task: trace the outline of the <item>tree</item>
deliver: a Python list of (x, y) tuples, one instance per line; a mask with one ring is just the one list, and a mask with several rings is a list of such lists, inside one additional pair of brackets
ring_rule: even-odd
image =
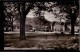
[[(51, 13), (58, 18), (59, 18), (59, 14), (63, 12), (65, 12), (71, 15), (70, 18), (72, 16), (73, 17), (74, 14), (75, 16), (75, 13), (72, 14), (71, 12), (66, 12), (68, 11), (72, 11), (70, 10), (66, 10), (71, 8), (70, 7), (69, 5), (73, 6), (72, 5), (71, 3), (76, 3), (71, 1), (65, 1), (67, 2), (61, 1), (62, 2), (58, 1), (54, 1), (56, 2), (18, 2), (17, 1), (18, 7), (15, 8), (18, 8), (17, 12), (18, 10), (20, 17), (20, 39), (25, 39), (25, 22), (26, 16), (30, 11), (31, 10), (35, 10), (35, 12), (34, 12), (36, 16), (38, 16), (40, 20), (45, 22), (49, 22), (50, 21), (46, 20), (46, 18), (41, 16), (42, 11), (46, 11), (50, 13)], [(58, 9), (54, 7), (58, 7), (59, 10), (57, 11), (58, 10), (53, 10), (55, 9), (53, 8)], [(62, 6), (64, 10), (63, 9), (61, 12)], [(71, 20), (75, 20), (72, 18), (71, 18)], [(12, 3), (16, 3), (17, 2), (12, 2)], [(71, 23), (72, 25), (73, 26), (73, 23), (75, 22)], [(78, 7), (77, 4), (76, 7)], [(13, 13), (15, 13), (14, 11)], [(52, 25), (50, 26), (52, 27)], [(61, 6), (61, 7), (60, 8), (60, 6)], [(14, 8), (14, 7), (13, 6), (13, 8)], [(36, 8), (38, 9), (35, 9)], [(64, 8), (65, 8), (66, 9), (64, 9)], [(8, 9), (7, 8), (7, 10), (8, 10)], [(12, 9), (12, 11), (13, 11), (13, 10)], [(10, 12), (11, 12), (11, 11), (10, 10)], [(75, 17), (77, 16), (74, 17), (76, 19)], [(53, 18), (54, 18), (54, 17), (53, 16)], [(74, 28), (75, 27), (73, 27), (73, 28)], [(51, 29), (52, 29), (53, 28), (51, 28)]]
[(70, 11), (73, 11), (70, 13), (72, 13), (70, 17), (71, 17), (71, 34), (74, 35), (74, 34), (75, 30), (74, 32), (75, 28), (76, 27), (74, 27), (76, 22), (77, 16), (76, 14), (77, 12), (76, 8), (74, 8)]
[(71, 35), (76, 35), (74, 34), (75, 30), (75, 26), (74, 28), (76, 21), (76, 20), (78, 16), (78, 14), (77, 14), (79, 10), (78, 7), (80, 7), (76, 4), (75, 3), (79, 2), (77, 1), (72, 3), (74, 4), (68, 7), (71, 7), (69, 9), (71, 10), (67, 13), (69, 13), (69, 16), (71, 20)]
[(5, 18), (4, 25), (5, 23), (4, 27), (5, 25), (4, 29), (5, 27), (4, 31), (13, 31), (13, 23), (18, 17), (16, 16), (20, 15), (18, 13), (17, 7), (17, 3), (11, 2), (4, 2), (5, 10), (4, 9)]
[(67, 2), (63, 1), (59, 2), (58, 0), (58, 3), (59, 5), (64, 6), (65, 10), (62, 10), (69, 14), (68, 18), (69, 17), (71, 18), (69, 18), (71, 21), (71, 35), (74, 35), (75, 26), (74, 28), (76, 20), (76, 19), (78, 15), (79, 7), (79, 1), (77, 0), (72, 0), (74, 1), (70, 0), (71, 1), (65, 1)]
[(27, 10), (25, 10), (25, 2), (22, 2), (20, 3), (22, 8), (20, 8), (19, 11), (21, 9), (21, 13), (19, 14), (21, 14), (20, 21), (20, 40), (25, 40), (26, 39), (25, 36), (25, 22), (26, 16), (29, 12), (32, 6), (32, 4), (30, 4), (27, 8)]
[[(42, 4), (41, 2), (42, 5), (37, 7), (39, 8), (38, 11), (35, 12), (39, 15), (40, 19), (44, 19), (42, 20), (45, 21), (48, 23), (50, 23), (51, 29), (52, 32), (54, 22), (56, 21), (55, 18), (58, 17), (58, 13), (60, 12), (59, 9), (60, 11), (59, 5), (58, 7), (57, 2), (45, 2)], [(44, 15), (43, 13), (44, 18), (40, 17), (42, 12), (43, 11)], [(44, 14), (47, 13), (49, 14)], [(51, 16), (46, 16), (49, 15)]]
[[(48, 12), (52, 12), (54, 16), (55, 15), (57, 17), (59, 16), (59, 10), (60, 10), (60, 8), (58, 8), (58, 11), (57, 10), (54, 10), (55, 7), (60, 7), (56, 4), (56, 2), (36, 2), (35, 4), (32, 4), (36, 6), (31, 7), (32, 9), (34, 9), (34, 7), (37, 7), (39, 9), (34, 13), (39, 16), (40, 19), (45, 19), (46, 22), (46, 18), (42, 18), (42, 17), (40, 17), (41, 16), (41, 11), (48, 11)], [(31, 5), (29, 5), (30, 7)], [(53, 16), (52, 18), (54, 18)], [(44, 20), (41, 20), (44, 21)], [(46, 3), (48, 3), (46, 4)], [(47, 4), (49, 4), (47, 5)], [(52, 27), (52, 25), (51, 26)], [(48, 6), (49, 5), (49, 6)], [(56, 8), (57, 9), (57, 8)], [(28, 10), (29, 11), (29, 10)], [(51, 17), (50, 17), (51, 18)], [(52, 23), (51, 23), (52, 24)], [(52, 28), (51, 29), (52, 29)]]

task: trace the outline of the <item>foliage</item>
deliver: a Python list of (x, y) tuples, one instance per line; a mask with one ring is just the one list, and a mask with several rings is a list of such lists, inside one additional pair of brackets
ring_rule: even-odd
[(19, 13), (17, 9), (17, 3), (11, 2), (4, 2), (4, 6), (5, 8), (4, 12), (5, 16), (4, 26), (6, 27), (4, 27), (5, 29), (3, 30), (8, 31), (13, 31), (8, 29), (13, 29), (13, 22), (20, 17), (18, 17), (19, 15)]
[[(35, 11), (34, 14), (35, 17), (39, 17), (37, 18), (44, 24), (50, 23), (51, 21), (45, 17), (45, 13), (46, 11), (55, 17), (49, 17), (52, 19), (56, 18), (57, 19), (58, 18), (59, 22), (60, 20), (63, 21), (68, 25), (70, 24), (67, 24), (71, 22), (71, 18), (73, 20), (71, 17), (72, 14), (74, 14), (77, 19), (78, 15), (79, 11), (78, 13), (79, 8), (78, 5), (78, 1), (65, 1), (67, 2), (63, 1), (59, 2), (61, 1), (56, 1), (54, 2), (24, 2), (25, 4), (25, 14), (27, 15), (30, 11), (31, 10)], [(9, 19), (10, 20), (11, 19), (13, 19), (11, 22), (12, 23), (17, 19), (19, 20), (21, 16), (21, 14), (20, 14), (22, 10), (23, 9), (19, 9), (23, 7), (22, 6), (21, 3), (23, 2), (4, 2), (5, 10), (4, 12), (6, 17), (5, 16), (5, 20), (4, 24), (5, 24), (6, 27), (6, 24), (10, 24), (11, 26), (12, 24), (11, 25)], [(30, 9), (30, 10), (27, 9), (31, 8)], [(54, 19), (53, 22), (55, 22)], [(37, 21), (36, 24), (38, 24)], [(19, 5), (20, 3), (20, 7)], [(8, 23), (6, 23), (5, 22), (6, 22)]]

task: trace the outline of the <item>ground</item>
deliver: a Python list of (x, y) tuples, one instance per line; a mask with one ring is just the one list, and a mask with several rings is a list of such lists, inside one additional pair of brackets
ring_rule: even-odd
[[(26, 36), (26, 40), (19, 40), (19, 36), (16, 35), (18, 34), (12, 35), (13, 34), (5, 35), (4, 38), (4, 42), (5, 48), (8, 47), (10, 48), (8, 49), (13, 48), (29, 48), (33, 49), (31, 48), (38, 49), (51, 49), (64, 48), (71, 49), (72, 48), (77, 50), (79, 48), (78, 45), (80, 44), (76, 43), (73, 43), (71, 39), (71, 37), (74, 37), (70, 35), (59, 35), (61, 36), (54, 35), (52, 32), (52, 35), (41, 35), (43, 34), (39, 35), (35, 35), (37, 36), (34, 35), (36, 33), (33, 34), (34, 36)], [(49, 32), (48, 34), (50, 34)], [(29, 33), (28, 32), (28, 34), (29, 34)]]

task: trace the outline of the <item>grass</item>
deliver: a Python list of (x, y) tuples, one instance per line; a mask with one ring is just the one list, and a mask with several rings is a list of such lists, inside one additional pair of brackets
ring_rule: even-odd
[[(12, 48), (39, 48), (39, 49), (55, 49), (55, 48), (68, 48), (68, 49), (71, 49), (71, 48), (78, 49), (79, 46), (78, 46), (78, 44), (74, 43), (71, 42), (71, 40), (68, 39), (74, 36), (59, 36), (59, 37), (53, 35), (50, 35), (50, 36), (48, 35), (48, 36), (45, 36), (45, 35), (42, 36), (42, 35), (39, 35), (39, 36), (26, 36), (26, 40), (19, 40), (19, 36), (16, 36), (16, 35), (6, 35), (4, 36), (4, 44), (5, 44), (5, 47), (12, 47)], [(7, 44), (8, 46), (6, 46)], [(59, 38), (57, 39), (57, 38)], [(75, 44), (76, 44), (76, 45)], [(75, 45), (75, 46), (74, 45)]]

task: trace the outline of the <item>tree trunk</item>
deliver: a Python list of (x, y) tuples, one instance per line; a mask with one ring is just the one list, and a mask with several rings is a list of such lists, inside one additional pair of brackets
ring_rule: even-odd
[(75, 27), (76, 18), (77, 18), (75, 13), (72, 13), (71, 20), (71, 35), (75, 35), (75, 28), (74, 25)]
[(20, 23), (20, 40), (25, 40), (25, 18), (24, 17), (22, 18), (21, 16)]
[[(29, 12), (31, 8), (31, 4), (27, 9), (26, 11), (25, 8), (25, 2), (21, 3), (22, 6), (20, 16), (21, 14), (20, 23), (20, 40), (25, 40), (26, 39), (25, 34), (25, 24), (26, 16)], [(19, 7), (19, 11), (20, 13), (20, 9)]]
[(21, 3), (22, 5), (21, 12), (20, 25), (20, 40), (25, 40), (26, 39), (25, 36), (25, 21), (26, 17), (25, 12), (25, 3)]

